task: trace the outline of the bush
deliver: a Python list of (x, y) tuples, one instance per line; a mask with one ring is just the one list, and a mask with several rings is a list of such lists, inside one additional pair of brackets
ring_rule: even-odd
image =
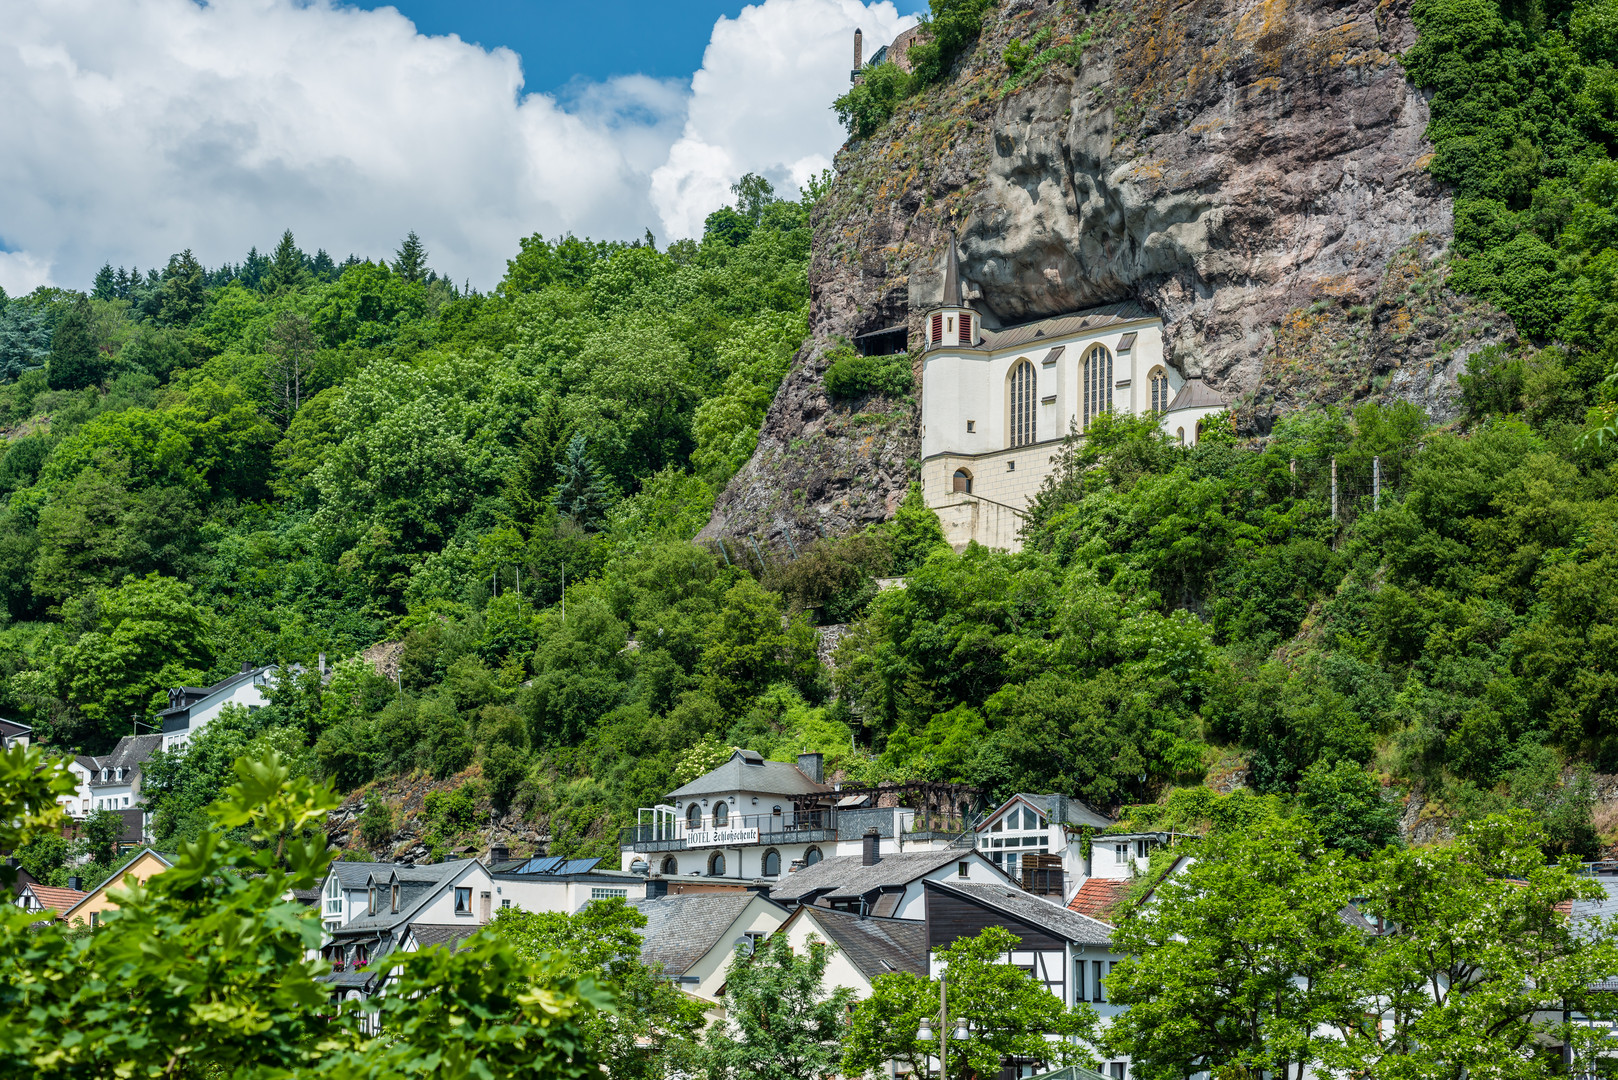
[(367, 845), (373, 848), (379, 848), (391, 841), (394, 834), (394, 815), (390, 806), (380, 797), (374, 796), (368, 801), (360, 818), (360, 833)]
[(828, 392), (834, 397), (847, 399), (873, 394), (896, 398), (909, 394), (914, 389), (908, 354), (881, 357), (861, 356), (845, 345), (829, 354), (834, 358), (824, 377)]
[(833, 107), (839, 119), (854, 137), (866, 137), (878, 130), (895, 112), (912, 91), (912, 80), (910, 75), (891, 63), (866, 65), (861, 80), (835, 101)]

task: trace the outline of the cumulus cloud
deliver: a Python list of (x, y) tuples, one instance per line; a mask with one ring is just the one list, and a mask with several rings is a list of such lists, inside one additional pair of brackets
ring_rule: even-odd
[(906, 23), (888, 1), (868, 6), (852, 0), (769, 0), (717, 23), (701, 69), (688, 84), (635, 76), (571, 87), (566, 98), (524, 93), (520, 58), (507, 49), (486, 50), (452, 36), (426, 37), (392, 8), (368, 11), (312, 0), (0, 0), (0, 100), (0, 261), (0, 284), (10, 292), (51, 280), (82, 287), (102, 261), (150, 266), (189, 246), (208, 264), (237, 259), (253, 243), (264, 248), (289, 226), (305, 247), (370, 256), (387, 255), (410, 228), (422, 234), (437, 269), (486, 287), (498, 280), (521, 235), (570, 231), (604, 237), (632, 237), (651, 226), (663, 238), (694, 233), (741, 173), (752, 170), (793, 185), (825, 165), (844, 137), (827, 106), (846, 84), (852, 28), (879, 44)]

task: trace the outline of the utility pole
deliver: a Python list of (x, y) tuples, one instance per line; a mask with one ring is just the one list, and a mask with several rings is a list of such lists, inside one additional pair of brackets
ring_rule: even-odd
[(1380, 461), (1379, 456), (1373, 458), (1373, 511), (1379, 510), (1380, 496)]
[(561, 613), (565, 622), (565, 561), (561, 561), (561, 586), (562, 590), (561, 597)]

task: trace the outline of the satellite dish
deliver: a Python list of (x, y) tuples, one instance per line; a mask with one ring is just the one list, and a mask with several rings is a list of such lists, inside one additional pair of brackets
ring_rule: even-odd
[(733, 941), (733, 950), (738, 949), (745, 950), (746, 955), (751, 956), (753, 952), (753, 943), (751, 938), (744, 935), (737, 938)]

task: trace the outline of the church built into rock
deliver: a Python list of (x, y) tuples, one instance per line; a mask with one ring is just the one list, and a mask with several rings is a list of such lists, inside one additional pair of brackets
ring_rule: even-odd
[(925, 314), (921, 418), (921, 481), (926, 502), (939, 515), (949, 542), (959, 550), (974, 540), (985, 546), (1018, 550), (1024, 512), (1055, 466), (1062, 440), (1073, 430), (1083, 434), (1102, 413), (1158, 414), (1164, 433), (1185, 444), (1195, 444), (1204, 418), (1225, 408), (1222, 398), (1198, 379), (1187, 380), (1164, 359), (1163, 321), (1133, 302), (1086, 309), (1001, 330), (985, 329), (979, 313), (963, 297), (958, 253), (953, 237), (947, 252), (940, 303)]

